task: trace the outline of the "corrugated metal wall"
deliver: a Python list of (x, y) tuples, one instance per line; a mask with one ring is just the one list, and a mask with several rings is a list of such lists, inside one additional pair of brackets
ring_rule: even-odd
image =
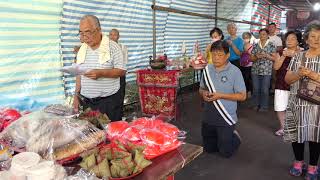
[[(268, 17), (269, 13), (269, 5), (265, 5), (269, 3), (267, 0), (254, 0), (253, 6), (252, 11), (253, 9), (252, 17), (251, 21), (254, 22), (260, 23), (264, 25), (267, 25), (269, 18), (269, 23), (276, 23), (278, 28), (280, 27), (281, 13), (281, 9), (278, 8), (274, 6), (270, 6), (270, 17)], [(258, 32), (261, 27), (257, 26), (251, 26), (251, 31), (254, 32)]]
[(31, 1), (21, 0), (6, 0), (0, 2), (0, 55), (0, 106), (8, 106), (26, 108), (33, 108), (41, 103), (40, 105), (58, 102), (63, 102), (64, 98), (63, 81), (62, 83), (61, 74), (57, 69), (61, 67), (60, 54), (60, 22), (62, 5), (62, 1), (42, 0), (35, 0)]
[[(253, 0), (240, 0), (236, 1), (224, 0), (218, 0), (218, 17), (226, 18), (239, 21), (243, 21), (243, 20), (247, 21), (251, 21), (252, 12), (252, 6)], [(243, 32), (250, 31), (250, 24), (236, 23), (238, 28), (238, 35), (241, 36)], [(218, 25), (223, 31), (225, 35), (228, 35), (227, 30), (227, 24), (230, 22), (222, 21), (218, 21)]]

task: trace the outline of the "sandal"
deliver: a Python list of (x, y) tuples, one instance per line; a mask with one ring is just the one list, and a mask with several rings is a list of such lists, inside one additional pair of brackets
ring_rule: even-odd
[(317, 173), (313, 174), (311, 173), (307, 173), (305, 177), (305, 180), (318, 180), (318, 174)]
[(305, 177), (306, 180), (317, 180), (318, 178), (318, 172), (319, 170), (317, 166), (310, 166), (309, 165), (308, 170)]
[(282, 129), (280, 129), (274, 133), (276, 134), (274, 135), (279, 136), (283, 136), (284, 134), (284, 130)]
[(301, 176), (303, 174), (303, 170), (304, 162), (302, 161), (295, 161), (293, 164), (293, 165), (289, 170), (290, 175), (295, 176)]

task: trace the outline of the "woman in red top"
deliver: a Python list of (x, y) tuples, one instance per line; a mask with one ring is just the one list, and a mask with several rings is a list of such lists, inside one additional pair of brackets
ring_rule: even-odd
[(280, 122), (280, 129), (274, 133), (278, 136), (283, 136), (283, 129), (286, 111), (289, 96), (290, 92), (290, 87), (285, 81), (285, 77), (287, 70), (287, 68), (292, 58), (296, 53), (300, 51), (299, 43), (300, 44), (302, 40), (302, 35), (300, 31), (290, 31), (285, 34), (285, 43), (286, 47), (283, 51), (281, 57), (279, 54), (275, 61), (273, 65), (273, 69), (277, 71), (276, 74), (275, 94), (274, 99), (274, 109), (277, 113), (277, 116)]

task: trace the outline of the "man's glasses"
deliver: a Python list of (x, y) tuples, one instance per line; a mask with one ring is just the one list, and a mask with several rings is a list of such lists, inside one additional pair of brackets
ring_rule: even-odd
[(82, 37), (86, 36), (87, 37), (91, 37), (93, 34), (94, 36), (94, 34), (97, 30), (96, 28), (95, 30), (89, 31), (90, 30), (86, 31), (79, 31), (78, 36), (78, 37)]

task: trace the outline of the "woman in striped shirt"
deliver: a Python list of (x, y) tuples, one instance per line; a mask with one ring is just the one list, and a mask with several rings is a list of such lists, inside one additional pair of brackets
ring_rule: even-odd
[[(317, 180), (318, 169), (317, 165), (320, 152), (320, 106), (305, 100), (301, 99), (296, 96), (299, 88), (300, 82), (299, 80), (306, 77), (314, 80), (320, 83), (320, 22), (318, 23), (314, 23), (308, 26), (305, 32), (305, 38), (306, 42), (309, 46), (309, 49), (305, 52), (298, 53), (291, 61), (289, 65), (285, 80), (290, 85), (290, 94), (284, 129), (284, 139), (292, 143), (292, 145), (295, 157), (295, 161), (289, 173), (294, 176), (301, 176), (304, 163), (304, 143), (308, 141), (310, 158), (309, 162), (308, 171), (306, 175), (307, 180)], [(301, 63), (303, 59), (304, 63)]]

